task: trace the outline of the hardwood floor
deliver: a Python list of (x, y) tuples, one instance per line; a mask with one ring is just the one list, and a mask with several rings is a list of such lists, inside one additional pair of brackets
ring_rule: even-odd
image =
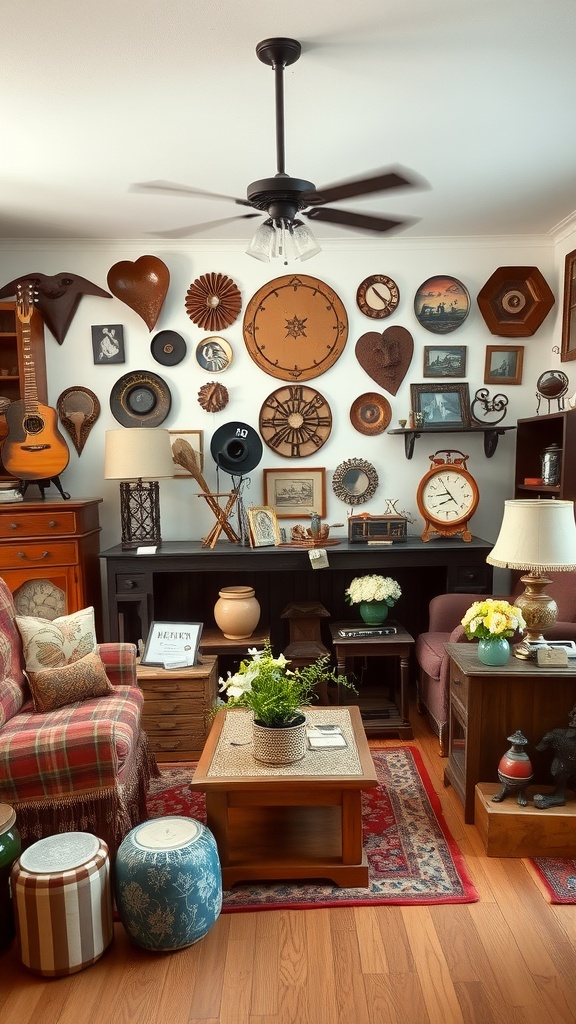
[[(116, 924), (114, 941), (99, 963), (69, 978), (51, 980), (35, 977), (20, 965), (15, 945), (0, 957), (0, 1018), (3, 1024), (77, 1024), (78, 1020), (118, 1024), (401, 1024), (576, 1024), (576, 908), (550, 905), (528, 861), (488, 858), (475, 827), (463, 824), (462, 809), (452, 790), (443, 788), (443, 760), (437, 756), (437, 742), (412, 708), (416, 741), (442, 802), (447, 822), (464, 855), (481, 899), (475, 904), (419, 907), (347, 908), (223, 914), (208, 935), (197, 944), (174, 954), (151, 954), (133, 947), (120, 924)], [(395, 745), (394, 739), (377, 745)]]

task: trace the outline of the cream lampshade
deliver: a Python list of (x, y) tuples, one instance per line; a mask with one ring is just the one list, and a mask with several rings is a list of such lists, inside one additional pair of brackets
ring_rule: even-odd
[(126, 549), (146, 545), (157, 545), (161, 543), (158, 479), (174, 476), (174, 468), (169, 431), (159, 428), (134, 427), (108, 430), (105, 436), (105, 459), (104, 478), (121, 480), (120, 487), (122, 534), (122, 547)]
[(505, 501), (504, 515), (497, 540), (486, 560), (489, 564), (504, 568), (528, 570), (527, 574), (520, 578), (526, 589), (515, 602), (522, 612), (526, 621), (525, 638), (514, 649), (515, 656), (526, 659), (535, 656), (531, 644), (546, 641), (543, 632), (555, 623), (558, 611), (555, 601), (543, 591), (551, 582), (545, 573), (576, 570), (576, 525), (574, 515), (574, 502), (561, 500), (517, 499)]

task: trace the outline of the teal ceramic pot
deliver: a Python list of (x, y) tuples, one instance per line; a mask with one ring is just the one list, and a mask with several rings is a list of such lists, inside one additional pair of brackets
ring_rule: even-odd
[(363, 601), (359, 603), (359, 612), (362, 619), (367, 625), (381, 625), (386, 619), (388, 615), (389, 607), (386, 601)]
[(194, 819), (181, 816), (167, 816), (137, 825), (123, 840), (118, 850), (115, 867), (115, 885), (117, 906), (121, 921), (135, 944), (148, 950), (161, 951), (177, 950), (192, 944), (203, 938), (214, 924), (220, 914), (222, 902), (222, 886), (221, 869), (215, 838), (207, 827)]
[(11, 805), (0, 803), (0, 953), (8, 948), (15, 936), (14, 918), (10, 882), (10, 877), (12, 866), (20, 854), (21, 850), (20, 836), (16, 824), (16, 814)]
[(478, 644), (478, 658), (484, 664), (490, 666), (501, 666), (507, 663), (510, 657), (510, 646), (507, 638), (496, 638), (492, 640), (479, 639)]

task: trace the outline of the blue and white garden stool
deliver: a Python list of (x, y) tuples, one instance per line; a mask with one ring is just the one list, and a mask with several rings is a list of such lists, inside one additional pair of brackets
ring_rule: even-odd
[(191, 945), (205, 936), (220, 915), (222, 901), (222, 883), (221, 868), (215, 839), (207, 827), (194, 819), (181, 816), (166, 816), (139, 825), (130, 831), (119, 846), (115, 866), (116, 903), (121, 920), (134, 944), (149, 950), (172, 951)]

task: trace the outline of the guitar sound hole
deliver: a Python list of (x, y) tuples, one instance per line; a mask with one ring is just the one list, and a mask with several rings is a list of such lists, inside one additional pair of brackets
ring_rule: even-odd
[(24, 424), (24, 427), (27, 434), (36, 434), (42, 431), (44, 424), (43, 420), (38, 415), (26, 417)]

